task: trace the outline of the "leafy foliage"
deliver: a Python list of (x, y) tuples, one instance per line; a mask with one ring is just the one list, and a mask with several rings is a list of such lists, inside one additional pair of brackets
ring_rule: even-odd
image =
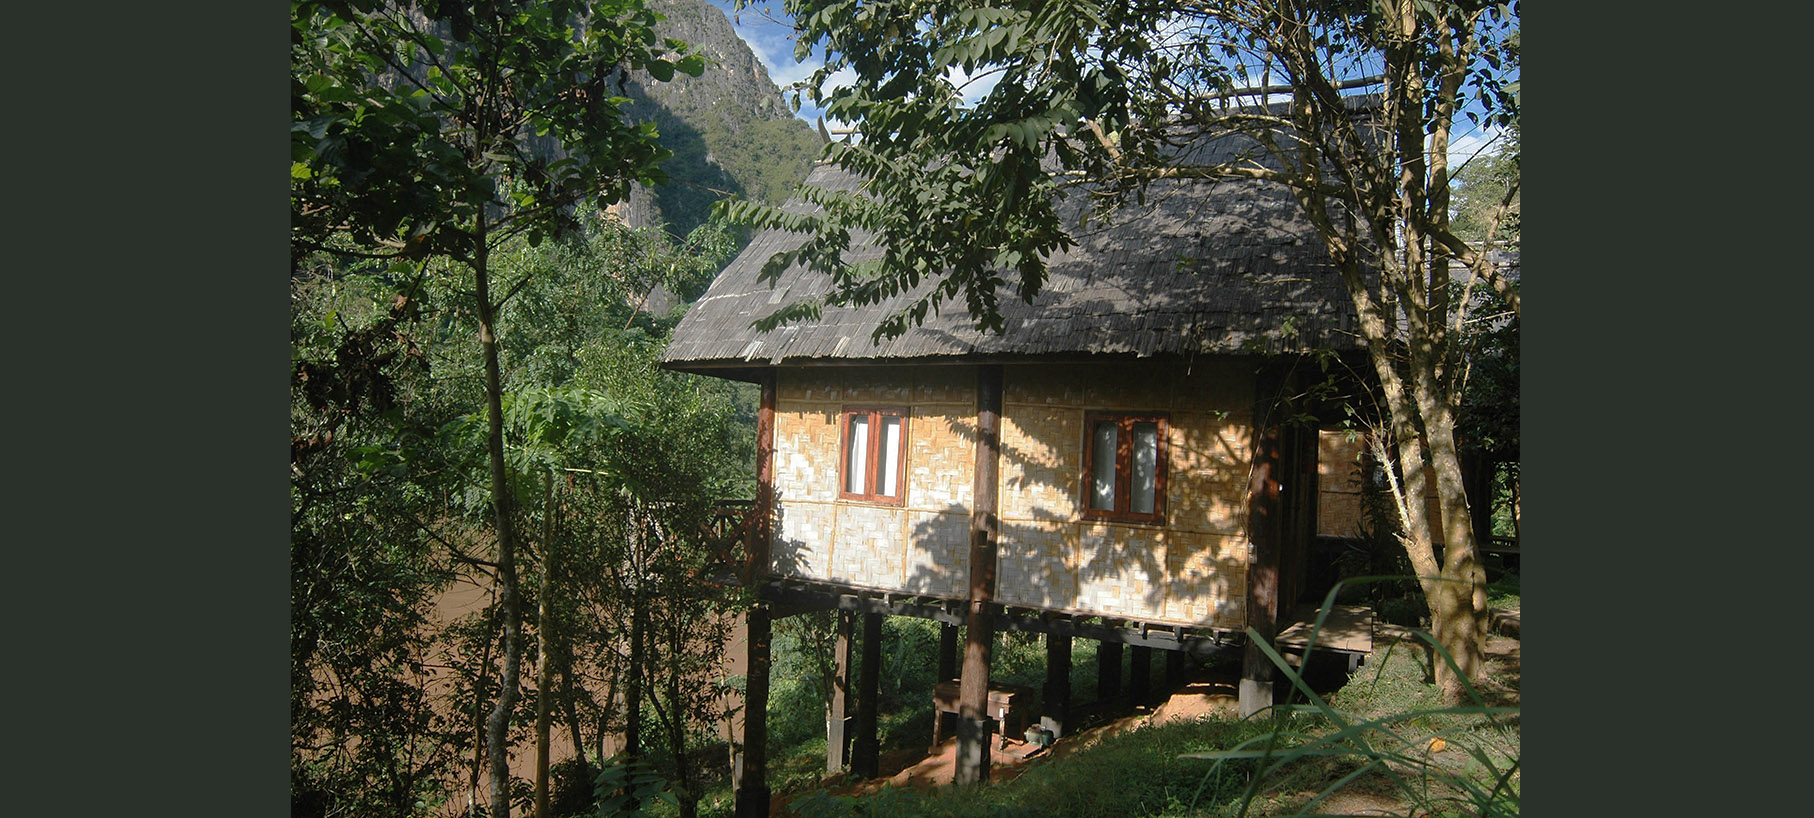
[(372, 0), (349, 3), (294, 0), (292, 42), (292, 242), (298, 253), (322, 247), (330, 235), (393, 257), (472, 257), (480, 240), (473, 227), (489, 208), (501, 211), (496, 227), (524, 232), (534, 244), (557, 229), (572, 227), (561, 210), (586, 198), (609, 204), (626, 196), (631, 183), (653, 184), (664, 178), (655, 164), (665, 157), (652, 125), (631, 125), (620, 114), (626, 99), (614, 89), (628, 71), (644, 71), (660, 80), (702, 71), (704, 62), (675, 41), (658, 43), (651, 29), (655, 17), (636, 0), (402, 4)]
[[(454, 621), (434, 609), (443, 592), (470, 583), (489, 587), (495, 570), (485, 549), (491, 511), (480, 399), (482, 358), (470, 341), (477, 321), (460, 287), (429, 263), (419, 281), (397, 278), (387, 263), (320, 261), (294, 282), (293, 354), (299, 365), (330, 370), (345, 336), (363, 336), (404, 351), (369, 366), (389, 384), (390, 403), (362, 402), (345, 414), (336, 436), (296, 462), (292, 539), (293, 795), (299, 808), (416, 815), (447, 799), (468, 773), (475, 740), (475, 709), (498, 695), (498, 612), (494, 602)], [(721, 225), (704, 225), (687, 245), (653, 231), (631, 231), (581, 210), (582, 241), (506, 244), (494, 255), (495, 271), (516, 290), (497, 315), (504, 339), (506, 451), (517, 526), (535, 553), (553, 550), (551, 660), (563, 669), (545, 695), (570, 707), (586, 731), (624, 724), (610, 702), (628, 678), (618, 650), (637, 606), (690, 629), (657, 630), (649, 666), (711, 679), (717, 615), (731, 602), (692, 590), (713, 557), (692, 532), (717, 498), (750, 495), (754, 395), (729, 383), (663, 372), (655, 364), (679, 313), (649, 314), (640, 295), (656, 283), (693, 288), (719, 264), (730, 244)], [(712, 724), (716, 689), (686, 687), (675, 701), (658, 689), (661, 711), (692, 725)], [(299, 387), (292, 412), (297, 429), (315, 428), (322, 412)], [(634, 540), (634, 511), (673, 535), (664, 541)], [(388, 309), (397, 289), (413, 287), (416, 307), (395, 318)], [(527, 569), (524, 602), (539, 603), (540, 563)], [(522, 741), (531, 718), (518, 714), (512, 741)], [(670, 753), (652, 753), (649, 763), (671, 765)], [(532, 626), (531, 645), (545, 637)]]
[(1521, 195), (1520, 191), (1521, 133), (1515, 122), (1510, 126), (1508, 139), (1490, 151), (1471, 157), (1455, 173), (1454, 215), (1451, 225), (1455, 233), (1471, 243), (1498, 242), (1517, 248), (1521, 237)]
[(677, 800), (667, 786), (663, 777), (640, 762), (619, 760), (605, 765), (595, 779), (595, 815), (601, 818), (640, 818), (651, 815), (642, 808), (656, 800), (677, 806)]
[[(661, 181), (656, 163), (665, 156), (653, 124), (630, 124), (622, 115), (621, 84), (631, 70), (665, 81), (678, 71), (698, 75), (704, 62), (682, 43), (653, 35), (654, 15), (637, 0), (522, 2), (420, 2), (296, 0), (292, 3), (292, 282), (314, 255), (390, 262), (381, 275), (409, 279), (385, 322), (340, 344), (332, 366), (300, 356), (295, 372), (316, 432), (293, 436), (292, 465), (301, 474), (309, 457), (328, 453), (362, 395), (381, 412), (398, 402), (378, 340), (388, 333), (409, 344), (398, 329), (440, 288), (442, 331), (472, 316), (482, 374), (462, 395), (466, 406), (484, 406), (483, 456), (473, 459), (474, 425), (454, 417), (436, 431), (437, 476), (445, 475), (434, 514), (407, 514), (415, 527), (466, 563), (492, 571), (483, 584), (497, 590), (496, 630), (503, 636), (496, 687), (488, 690), (489, 644), (479, 640), (478, 676), (468, 679), (476, 718), (482, 693), (496, 696), (483, 727), (493, 814), (507, 816), (512, 800), (507, 751), (518, 719), (525, 591), (516, 561), (527, 509), (524, 483), (540, 481), (551, 498), (554, 469), (576, 440), (608, 438), (613, 424), (596, 403), (577, 393), (524, 391), (513, 403), (517, 445), (506, 448), (500, 309), (538, 276), (522, 273), (508, 290), (493, 294), (493, 276), (509, 266), (491, 256), (519, 240), (535, 248), (551, 236), (573, 240), (584, 233), (573, 206), (586, 201), (607, 204), (623, 199), (632, 184)], [(392, 438), (363, 446), (362, 461), (407, 478), (409, 441)], [(542, 508), (542, 556), (553, 558), (554, 508)], [(468, 521), (481, 510), (490, 516), (489, 544)], [(496, 549), (492, 561), (466, 553), (470, 538)], [(445, 534), (434, 528), (445, 516), (460, 521)]]

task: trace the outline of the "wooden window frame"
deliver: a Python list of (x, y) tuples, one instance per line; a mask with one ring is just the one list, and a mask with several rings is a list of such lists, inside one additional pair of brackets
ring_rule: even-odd
[[(837, 471), (839, 499), (893, 506), (904, 506), (907, 491), (906, 476), (910, 414), (905, 406), (846, 406), (841, 409), (839, 458)], [(892, 496), (878, 494), (880, 472), (877, 467), (882, 444), (881, 421), (885, 417), (900, 418), (901, 431), (896, 461), (896, 494)], [(865, 416), (869, 423), (868, 448), (865, 461), (864, 492), (856, 494), (847, 490), (850, 483), (847, 471), (850, 461), (851, 427), (853, 417)]]
[[(1169, 451), (1169, 415), (1162, 412), (1129, 412), (1085, 411), (1082, 439), (1083, 463), (1080, 499), (1083, 519), (1092, 520), (1165, 525)], [(1154, 509), (1152, 513), (1139, 513), (1131, 510), (1132, 488), (1133, 425), (1140, 422), (1153, 422), (1157, 425), (1154, 485)], [(1115, 509), (1097, 509), (1092, 507), (1093, 484), (1095, 471), (1094, 429), (1099, 422), (1116, 422), (1118, 429), (1115, 474)]]

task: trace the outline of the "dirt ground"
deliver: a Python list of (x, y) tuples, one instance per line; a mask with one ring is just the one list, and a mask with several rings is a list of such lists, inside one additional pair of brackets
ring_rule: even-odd
[[(1202, 671), (1154, 708), (1138, 710), (1132, 714), (1081, 730), (1044, 750), (1020, 741), (997, 742), (991, 749), (991, 780), (1011, 780), (1033, 765), (1086, 748), (1106, 737), (1174, 720), (1190, 720), (1214, 713), (1237, 713), (1238, 668), (1226, 667)], [(836, 789), (841, 796), (874, 792), (886, 786), (936, 787), (951, 784), (955, 767), (955, 739), (947, 739), (931, 752), (907, 750), (885, 754), (878, 760), (882, 776)], [(1520, 675), (1520, 646), (1517, 611), (1494, 616), (1494, 632), (1485, 644), (1490, 682), (1486, 695), (1496, 703), (1517, 704)], [(1354, 786), (1325, 800), (1319, 808), (1327, 813), (1366, 816), (1404, 815), (1408, 805), (1388, 794), (1375, 793), (1362, 786)], [(1405, 636), (1404, 631), (1382, 623), (1376, 626), (1376, 651), (1392, 638)], [(772, 815), (788, 815), (782, 799), (777, 799)]]

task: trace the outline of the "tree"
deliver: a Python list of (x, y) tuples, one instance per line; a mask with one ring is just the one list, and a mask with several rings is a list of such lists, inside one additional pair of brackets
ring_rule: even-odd
[[(499, 694), (500, 601), (455, 622), (435, 615), (437, 596), (454, 580), (496, 589), (496, 564), (489, 559), (489, 466), (481, 352), (470, 342), (477, 320), (459, 276), (435, 271), (457, 263), (437, 258), (412, 294), (410, 316), (393, 315), (394, 289), (417, 278), (396, 279), (381, 261), (330, 264), (314, 257), (294, 285), (293, 344), (299, 370), (316, 376), (298, 383), (294, 410), (298, 439), (320, 439), (294, 462), (292, 547), (293, 785), (299, 815), (369, 812), (419, 814), (444, 802), (458, 773), (476, 794), (485, 764), (483, 711)], [(662, 372), (656, 362), (679, 311), (651, 315), (641, 297), (658, 283), (678, 292), (697, 288), (733, 249), (722, 225), (705, 224), (682, 245), (656, 229), (630, 230), (583, 205), (574, 216), (585, 227), (582, 241), (506, 241), (492, 252), (492, 268), (501, 279), (525, 282), (498, 311), (508, 481), (522, 565), (525, 661), (534, 676), (513, 716), (512, 745), (532, 735), (543, 760), (552, 729), (562, 724), (576, 749), (624, 726), (612, 698), (632, 686), (618, 654), (637, 609), (654, 628), (645, 687), (671, 737), (694, 738), (719, 692), (708, 683), (719, 643), (708, 634), (732, 600), (700, 595), (694, 575), (708, 556), (695, 532), (717, 498), (749, 495), (753, 391), (726, 382)], [(629, 509), (671, 533), (641, 562), (652, 565), (649, 588), (634, 595), (613, 571), (633, 548)], [(666, 772), (685, 798), (700, 789), (683, 753), (651, 758), (683, 762)], [(314, 387), (354, 383), (382, 401), (342, 394), (318, 403)], [(313, 434), (330, 414), (340, 418), (331, 439)], [(665, 646), (675, 633), (687, 644), (678, 652)], [(382, 356), (386, 343), (414, 352)], [(521, 787), (511, 787), (519, 809), (526, 807)]]
[(292, 39), (292, 249), (296, 264), (313, 251), (405, 263), (438, 257), (452, 260), (469, 273), (483, 359), (496, 565), (505, 640), (500, 692), (486, 724), (493, 816), (509, 816), (507, 738), (520, 676), (522, 615), (504, 437), (495, 312), (511, 294), (494, 295), (490, 255), (498, 244), (520, 234), (532, 243), (573, 226), (569, 210), (578, 201), (613, 202), (625, 197), (631, 183), (660, 181), (655, 129), (625, 123), (613, 86), (631, 70), (668, 80), (676, 69), (697, 75), (703, 64), (698, 56), (677, 56), (685, 46), (673, 40), (658, 45), (651, 29), (656, 17), (636, 0), (537, 0), (402, 3), (383, 0), (294, 0)]
[[(1294, 0), (998, 2), (982, 8), (941, 0), (876, 4), (845, 0), (789, 0), (798, 35), (797, 57), (822, 48), (826, 63), (804, 86), (829, 117), (852, 123), (855, 138), (830, 149), (836, 164), (866, 179), (867, 197), (804, 191), (823, 211), (809, 216), (741, 202), (728, 209), (738, 220), (812, 234), (802, 247), (771, 259), (772, 271), (795, 261), (833, 277), (836, 287), (824, 300), (793, 304), (757, 322), (763, 328), (817, 313), (831, 304), (869, 305), (930, 282), (913, 303), (883, 324), (881, 334), (900, 334), (944, 302), (960, 300), (981, 329), (1000, 330), (1000, 290), (1031, 300), (1045, 283), (1045, 256), (1074, 244), (1053, 203), (1065, 195), (1084, 195), (1107, 210), (1156, 186), (1192, 179), (1247, 179), (1289, 188), (1342, 271), (1378, 383), (1404, 498), (1440, 497), (1439, 514), (1429, 519), (1421, 500), (1400, 502), (1405, 545), (1433, 611), (1435, 637), (1456, 664), (1437, 669), (1444, 691), (1455, 698), (1483, 667), (1485, 590), (1457, 456), (1455, 427), (1462, 381), (1460, 350), (1472, 297), (1452, 298), (1450, 264), (1466, 269), (1464, 291), (1488, 287), (1516, 314), (1519, 296), (1485, 251), (1451, 229), (1447, 155), (1453, 131), (1463, 119), (1504, 128), (1518, 119), (1518, 5), (1451, 0)], [(1253, 150), (1229, 163), (1197, 163), (1187, 148), (1199, 140), (1235, 134), (1252, 141)], [(848, 265), (841, 256), (858, 229), (872, 233), (884, 254), (872, 262)], [(840, 71), (855, 77), (842, 87), (820, 91)]]

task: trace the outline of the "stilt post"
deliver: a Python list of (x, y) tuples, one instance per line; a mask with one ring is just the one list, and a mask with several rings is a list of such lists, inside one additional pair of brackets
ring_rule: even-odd
[[(1283, 530), (1280, 476), (1283, 467), (1280, 433), (1271, 415), (1272, 402), (1282, 383), (1278, 375), (1268, 372), (1257, 380), (1254, 420), (1254, 445), (1248, 501), (1249, 560), (1247, 565), (1246, 623), (1260, 641), (1270, 644), (1276, 635), (1279, 606), (1280, 540)], [(1238, 690), (1239, 714), (1248, 716), (1274, 704), (1274, 667), (1251, 634), (1243, 652), (1243, 667)]]
[(882, 613), (863, 613), (862, 620), (861, 658), (858, 686), (858, 703), (855, 724), (855, 739), (851, 754), (851, 770), (854, 776), (865, 779), (876, 777), (879, 773), (879, 752), (877, 728), (881, 649)]
[(1131, 703), (1143, 706), (1151, 703), (1151, 681), (1150, 677), (1152, 648), (1145, 646), (1133, 645), (1130, 651), (1130, 674), (1129, 685)]
[(1053, 732), (1055, 738), (1063, 736), (1068, 722), (1071, 703), (1071, 673), (1072, 636), (1048, 633), (1046, 637), (1046, 678), (1042, 692), (1044, 716), (1041, 721), (1042, 726)]
[(854, 613), (847, 611), (838, 611), (835, 615), (835, 630), (833, 658), (832, 696), (827, 717), (827, 745), (826, 772), (831, 773), (841, 772), (849, 762), (849, 706), (852, 670), (851, 646), (854, 624)]
[(1122, 643), (1116, 642), (1104, 641), (1099, 644), (1097, 655), (1098, 671), (1097, 698), (1099, 702), (1110, 703), (1120, 701), (1122, 694)]
[(969, 561), (970, 580), (965, 649), (960, 684), (958, 736), (954, 783), (960, 785), (976, 784), (988, 780), (991, 727), (987, 711), (991, 650), (995, 624), (990, 609), (995, 588), (999, 520), (997, 503), (1000, 450), (1000, 420), (1003, 390), (1003, 368), (999, 365), (985, 365), (978, 368), (976, 442)]
[[(771, 636), (770, 612), (765, 603), (757, 602), (748, 615), (747, 663), (742, 740), (734, 771), (734, 814), (739, 818), (767, 818), (770, 806), (770, 791), (766, 783), (766, 711), (769, 691)], [(745, 561), (740, 572), (744, 587), (754, 594), (758, 592), (769, 566), (769, 548), (773, 535), (775, 485), (773, 468), (775, 431), (776, 377), (772, 370), (763, 374), (757, 422), (757, 483), (755, 524), (746, 542)]]

